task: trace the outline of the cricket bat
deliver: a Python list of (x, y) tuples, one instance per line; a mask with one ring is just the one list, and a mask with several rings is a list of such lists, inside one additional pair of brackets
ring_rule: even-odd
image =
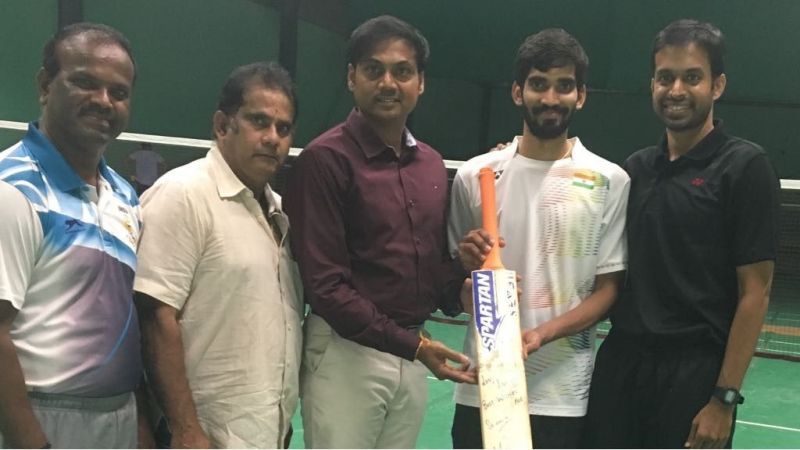
[(503, 448), (526, 449), (533, 448), (528, 409), (527, 388), (523, 358), (515, 272), (504, 268), (500, 259), (495, 196), (495, 177), (492, 168), (482, 168), (479, 173), (482, 207), (483, 228), (490, 234), (495, 244), (479, 270), (472, 271), (474, 318), (476, 337), (478, 378), (483, 445), (485, 449), (499, 449)]

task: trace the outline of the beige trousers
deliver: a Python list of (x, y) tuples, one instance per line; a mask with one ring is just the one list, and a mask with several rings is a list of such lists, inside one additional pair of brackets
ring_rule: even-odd
[(300, 379), (301, 411), (303, 421), (305, 446), (309, 448), (414, 448), (424, 415), (427, 399), (427, 368), (418, 361), (412, 362), (396, 356), (363, 346), (341, 337), (319, 316), (310, 315), (304, 323), (304, 348)]

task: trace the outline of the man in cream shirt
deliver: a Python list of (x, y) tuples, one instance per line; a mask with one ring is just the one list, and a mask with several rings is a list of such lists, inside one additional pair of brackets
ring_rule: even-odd
[(267, 184), (289, 154), (297, 107), (293, 85), (287, 72), (275, 63), (255, 63), (234, 69), (223, 87), (213, 121), (215, 142), (205, 158), (167, 172), (142, 198), (144, 228), (139, 248), (139, 266), (134, 287), (141, 320), (147, 378), (171, 433), (171, 448), (245, 447), (280, 448), (287, 445), (291, 418), (297, 405), (302, 309), (302, 295), (296, 267), (288, 246), (288, 222), (281, 209), (280, 199)]

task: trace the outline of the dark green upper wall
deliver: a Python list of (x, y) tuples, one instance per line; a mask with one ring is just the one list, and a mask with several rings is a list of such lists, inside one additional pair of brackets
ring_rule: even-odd
[(693, 18), (712, 22), (724, 31), (728, 44), (727, 71), (730, 76), (728, 94), (738, 99), (750, 99), (800, 102), (800, 90), (794, 88), (794, 67), (800, 60), (799, 32), (795, 23), (800, 14), (800, 2), (793, 0), (508, 0), (499, 3), (482, 0), (408, 0), (402, 1), (350, 0), (349, 21), (353, 28), (367, 18), (386, 13), (397, 15), (418, 27), (430, 41), (432, 50), (429, 76), (498, 83), (510, 81), (515, 50), (526, 36), (547, 27), (562, 27), (581, 40), (591, 60), (589, 83), (593, 88), (644, 91), (648, 89), (652, 42), (656, 33), (672, 20), (683, 18)]
[(107, 23), (123, 32), (129, 39), (136, 55), (139, 72), (134, 101), (130, 130), (143, 133), (208, 138), (211, 133), (211, 116), (216, 106), (218, 92), (233, 67), (259, 60), (277, 60), (279, 16), (274, 9), (250, 0), (140, 0), (132, 1), (110, 0), (84, 0), (84, 20)]
[[(614, 161), (621, 161), (637, 148), (657, 142), (663, 130), (651, 112), (649, 94), (651, 42), (656, 32), (673, 19), (691, 17), (714, 22), (726, 33), (729, 50), (727, 60), (728, 90), (717, 107), (717, 116), (724, 118), (731, 132), (764, 145), (783, 178), (800, 178), (800, 157), (793, 148), (800, 139), (800, 91), (793, 82), (800, 57), (800, 34), (793, 22), (800, 14), (800, 0), (505, 0), (501, 2), (459, 0), (303, 0), (297, 38), (297, 80), (300, 110), (295, 146), (301, 146), (332, 125), (344, 119), (353, 102), (346, 88), (344, 53), (347, 32), (367, 18), (386, 12), (413, 22), (429, 39), (432, 49), (425, 90), (411, 124), (417, 137), (434, 145), (449, 159), (465, 159), (520, 132), (522, 121), (509, 96), (513, 57), (520, 42), (528, 35), (546, 27), (560, 26), (579, 37), (590, 57), (588, 102), (570, 129), (592, 149)], [(121, 30), (132, 42), (139, 67), (130, 132), (207, 138), (218, 91), (233, 66), (278, 57), (280, 17), (277, 0), (83, 0), (85, 19), (107, 23)], [(26, 121), (39, 115), (33, 78), (40, 63), (41, 46), (56, 27), (56, 0), (0, 0), (0, 28), (6, 38), (0, 49), (0, 119)]]
[(54, 31), (57, 25), (57, 12), (52, 1), (48, 0), (0, 0), (0, 120), (9, 120), (26, 122), (38, 116), (39, 108), (36, 95), (35, 75), (41, 64), (41, 52), (43, 44)]
[[(369, 17), (381, 14), (394, 14), (412, 23), (428, 37), (433, 50), (427, 76), (439, 80), (436, 94), (429, 89), (424, 96), (436, 96), (436, 102), (421, 102), (417, 116), (435, 118), (433, 123), (414, 122), (421, 138), (430, 142), (451, 158), (461, 159), (483, 151), (485, 146), (504, 140), (521, 131), (522, 122), (510, 99), (509, 90), (515, 51), (526, 36), (548, 27), (561, 27), (575, 35), (583, 44), (591, 60), (588, 78), (590, 92), (585, 109), (577, 117), (570, 131), (601, 155), (618, 162), (640, 147), (657, 142), (664, 131), (651, 111), (649, 92), (652, 41), (656, 33), (668, 23), (678, 18), (695, 18), (717, 24), (726, 35), (728, 50), (726, 59), (727, 91), (717, 106), (717, 116), (724, 119), (729, 131), (760, 144), (766, 148), (782, 177), (800, 178), (800, 156), (792, 149), (800, 139), (800, 127), (793, 126), (800, 118), (800, 92), (795, 83), (796, 66), (800, 63), (800, 32), (794, 23), (800, 15), (800, 1), (792, 0), (506, 0), (499, 2), (472, 0), (418, 0), (394, 1), (350, 0), (350, 20), (353, 27)], [(481, 143), (475, 134), (477, 115), (462, 108), (466, 104), (479, 105), (484, 83), (492, 83), (487, 141)], [(463, 142), (468, 134), (473, 139), (471, 147)], [(448, 79), (458, 79), (458, 84), (447, 86)]]
[(317, 135), (337, 123), (342, 121), (352, 106), (352, 98), (346, 87), (346, 74), (344, 60), (344, 39), (328, 30), (316, 25), (301, 21), (298, 28), (298, 48), (296, 84), (299, 101), (299, 115), (294, 145), (301, 146), (306, 144)]

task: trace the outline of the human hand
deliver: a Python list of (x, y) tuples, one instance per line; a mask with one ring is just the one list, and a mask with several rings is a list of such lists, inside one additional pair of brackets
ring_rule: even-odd
[(460, 293), (460, 299), (463, 312), (470, 315), (474, 315), (474, 307), (472, 289), (473, 283), (471, 277), (469, 277), (464, 280)]
[(41, 430), (30, 434), (19, 435), (18, 430), (14, 430), (17, 434), (17, 436), (6, 436), (6, 448), (50, 448), (51, 445), (47, 438)]
[(507, 142), (503, 143), (501, 142), (499, 143), (498, 143), (493, 147), (489, 149), (489, 152), (492, 152), (501, 150), (511, 145), (511, 142)]
[[(50, 443), (39, 422), (29, 407), (26, 414), (20, 414), (13, 423), (4, 422), (5, 428), (0, 436), (0, 445), (3, 448), (50, 448)], [(6, 416), (5, 419), (10, 419)]]
[(138, 437), (138, 444), (137, 448), (142, 449), (154, 449), (157, 447), (154, 436), (152, 428), (147, 420), (145, 420), (140, 416), (138, 423), (138, 429), (137, 433)]
[[(453, 351), (440, 342), (427, 339), (423, 339), (417, 353), (417, 359), (421, 362), (440, 380), (446, 379), (461, 383), (477, 384), (477, 374), (475, 369), (470, 369), (470, 362), (466, 355)], [(448, 360), (460, 363), (461, 367), (455, 367), (448, 364)]]
[(201, 428), (197, 425), (189, 428), (178, 428), (172, 431), (172, 435), (170, 443), (170, 448), (175, 449), (187, 448), (198, 449), (207, 449), (211, 448), (211, 443)]
[(538, 350), (545, 344), (544, 338), (537, 327), (533, 329), (525, 330), (522, 336), (522, 342), (523, 358), (526, 359), (532, 353)]
[(713, 398), (707, 405), (703, 407), (693, 420), (690, 432), (684, 447), (688, 448), (723, 448), (729, 439), (733, 420), (733, 415), (734, 407), (725, 405)]
[[(480, 268), (487, 255), (494, 245), (494, 241), (486, 231), (482, 229), (476, 229), (467, 233), (459, 244), (458, 249), (459, 259), (464, 269), (469, 272)], [(505, 247), (505, 241), (501, 236), (498, 243), (500, 248)]]

